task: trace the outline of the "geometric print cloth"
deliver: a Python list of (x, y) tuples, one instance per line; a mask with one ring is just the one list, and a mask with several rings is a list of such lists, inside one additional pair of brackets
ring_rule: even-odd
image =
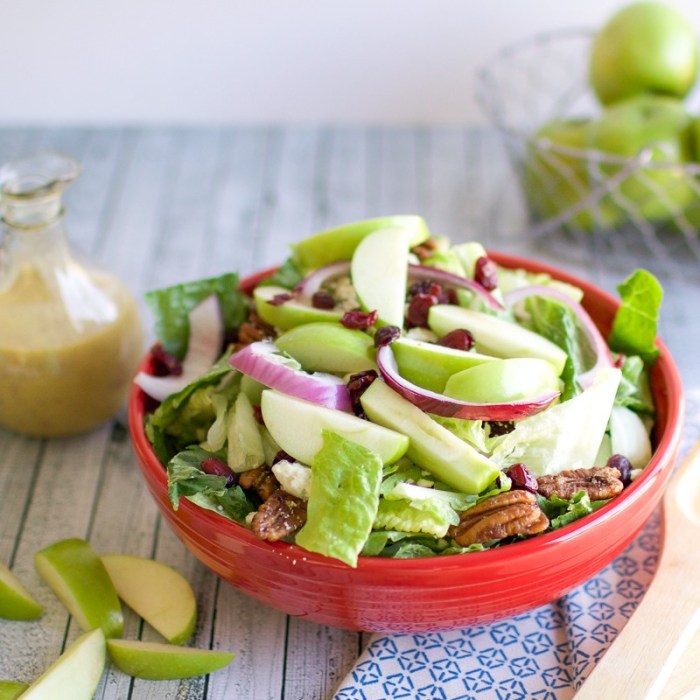
[[(405, 698), (411, 700), (570, 700), (628, 620), (647, 590), (656, 569), (660, 549), (661, 519), (658, 509), (626, 550), (595, 576), (559, 600), (522, 614), (485, 625), (437, 633), (384, 635), (376, 633), (334, 695), (334, 700), (379, 700)], [(686, 393), (686, 420), (679, 461), (700, 437), (700, 390), (694, 389)]]

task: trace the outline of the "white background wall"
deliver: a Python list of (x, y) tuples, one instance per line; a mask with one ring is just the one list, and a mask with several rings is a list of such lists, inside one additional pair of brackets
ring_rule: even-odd
[[(599, 26), (623, 0), (120, 0), (0, 0), (0, 123), (247, 123), (304, 123), (449, 124), (482, 121), (484, 116), (474, 98), (476, 70), (505, 44), (549, 29)], [(700, 2), (696, 0), (668, 1), (682, 10), (700, 31)]]

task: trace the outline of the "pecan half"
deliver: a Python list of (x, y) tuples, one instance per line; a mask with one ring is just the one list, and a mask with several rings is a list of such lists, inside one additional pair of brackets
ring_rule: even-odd
[(270, 468), (266, 466), (262, 466), (240, 473), (239, 478), (239, 485), (244, 489), (254, 489), (264, 502), (280, 487), (279, 483)]
[(538, 477), (538, 491), (542, 496), (549, 498), (554, 494), (563, 499), (571, 499), (578, 491), (585, 490), (591, 500), (603, 500), (611, 498), (619, 494), (623, 489), (620, 472), (617, 468), (605, 467), (594, 467), (586, 469), (565, 470), (556, 474)]
[(278, 541), (296, 532), (306, 522), (307, 506), (305, 501), (278, 488), (258, 509), (253, 517), (251, 525), (254, 534), (261, 539), (268, 541)]
[(250, 310), (248, 319), (241, 324), (238, 330), (237, 342), (235, 344), (235, 349), (239, 349), (254, 342), (275, 337), (275, 332), (273, 327), (261, 319), (257, 314), (255, 310)]
[(549, 525), (549, 520), (537, 503), (537, 495), (521, 490), (514, 490), (494, 495), (462, 513), (460, 523), (451, 532), (452, 537), (462, 546), (520, 535), (533, 535), (544, 531)]

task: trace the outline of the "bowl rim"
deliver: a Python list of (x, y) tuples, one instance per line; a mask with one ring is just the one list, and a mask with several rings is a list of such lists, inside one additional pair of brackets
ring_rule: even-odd
[[(655, 483), (658, 476), (666, 469), (670, 472), (678, 448), (684, 421), (684, 395), (680, 372), (666, 345), (657, 337), (655, 342), (660, 354), (655, 363), (655, 371), (661, 374), (667, 398), (665, 428), (654, 448), (651, 459), (640, 475), (618, 496), (594, 512), (557, 530), (503, 546), (481, 551), (408, 559), (360, 556), (355, 571), (370, 573), (389, 569), (400, 572), (427, 572), (438, 562), (443, 569), (476, 561), (491, 566), (512, 565), (513, 558), (533, 556), (571, 539), (586, 536), (600, 521), (621, 511), (637, 500)], [(347, 571), (352, 569), (349, 565), (318, 553), (308, 551), (291, 542), (264, 542), (244, 526), (182, 498), (177, 511), (204, 521), (206, 525), (245, 544), (323, 568)], [(136, 384), (132, 384), (128, 400), (128, 427), (141, 470), (150, 481), (154, 480), (167, 495), (167, 471), (154, 454), (143, 427), (143, 420), (146, 414), (147, 397)], [(619, 300), (595, 284), (557, 267), (522, 256), (488, 250), (488, 254), (500, 265), (509, 268), (522, 268), (535, 272), (544, 272), (561, 281), (584, 288), (583, 307), (594, 296), (613, 311), (620, 305)], [(273, 267), (242, 277), (240, 288), (248, 291), (278, 268)], [(145, 372), (151, 365), (150, 351), (141, 362), (140, 370)]]

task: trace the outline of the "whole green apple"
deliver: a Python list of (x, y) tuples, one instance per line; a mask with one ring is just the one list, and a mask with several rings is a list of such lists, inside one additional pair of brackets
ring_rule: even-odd
[(590, 53), (589, 76), (591, 86), (602, 103), (607, 105), (641, 93), (655, 93), (683, 98), (692, 88), (698, 74), (698, 43), (695, 30), (685, 17), (674, 8), (666, 4), (657, 2), (637, 2), (624, 7), (610, 18), (594, 38)]
[[(523, 162), (523, 188), (528, 203), (535, 216), (546, 218), (557, 216), (574, 207), (591, 194), (595, 179), (591, 177), (589, 161), (586, 154), (588, 135), (592, 120), (586, 118), (554, 120), (541, 127), (529, 142)], [(594, 198), (590, 203), (568, 218), (567, 222), (585, 230), (614, 228), (621, 222), (617, 208), (602, 204), (598, 198)]]
[[(589, 128), (589, 147), (613, 157), (601, 165), (602, 174), (608, 177), (621, 176), (621, 182), (604, 201), (605, 206), (617, 206), (623, 216), (632, 212), (649, 221), (661, 221), (670, 219), (693, 201), (695, 194), (686, 165), (692, 158), (692, 120), (681, 101), (675, 98), (652, 95), (639, 95), (609, 107)], [(630, 166), (622, 162), (614, 162), (614, 158), (630, 159), (641, 156), (646, 149), (646, 159), (631, 169), (629, 176), (621, 175), (621, 169)]]

